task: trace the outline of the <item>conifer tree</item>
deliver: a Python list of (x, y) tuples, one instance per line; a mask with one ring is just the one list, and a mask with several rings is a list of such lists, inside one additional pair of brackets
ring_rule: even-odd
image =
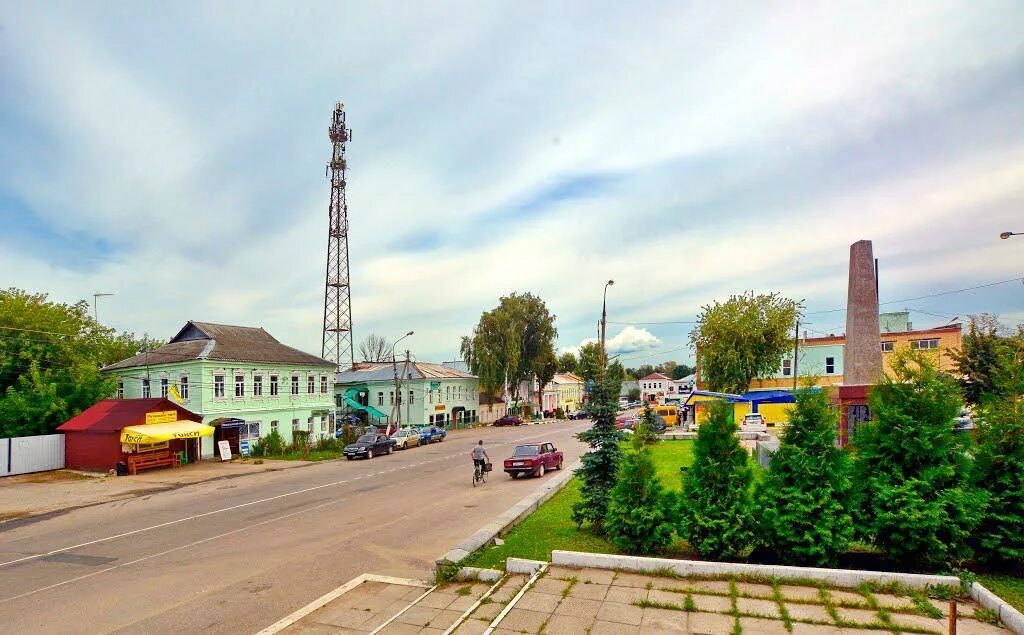
[(682, 496), (680, 502), (680, 533), (701, 556), (717, 560), (734, 557), (750, 544), (752, 537), (752, 519), (750, 491), (752, 475), (747, 452), (741, 447), (735, 434), (736, 428), (730, 415), (732, 406), (724, 401), (711, 403), (708, 421), (701, 425), (694, 447), (694, 462), (684, 478)]
[(653, 414), (648, 406), (644, 412), (644, 416), (631, 439), (632, 448), (622, 460), (617, 482), (611, 493), (604, 527), (610, 539), (619, 549), (628, 553), (641, 554), (660, 553), (671, 544), (674, 529), (673, 524), (674, 502), (657, 477), (649, 446), (655, 439), (653, 432)]
[(858, 530), (864, 537), (885, 550), (893, 561), (912, 569), (937, 569), (967, 558), (970, 554), (967, 542), (970, 532), (977, 524), (984, 505), (984, 492), (973, 487), (967, 482), (970, 466), (964, 444), (967, 435), (955, 435), (953, 422), (961, 407), (958, 387), (952, 378), (939, 372), (935, 360), (925, 353), (914, 351), (893, 353), (892, 373), (872, 389), (869, 398), (873, 421), (862, 425), (855, 438), (856, 452), (855, 470), (856, 518)]
[(835, 446), (838, 413), (831, 405), (828, 395), (823, 391), (805, 388), (797, 392), (795, 407), (790, 412), (789, 424), (779, 448), (772, 457), (768, 475), (758, 489), (759, 517), (758, 539), (776, 554), (782, 563), (806, 566), (834, 566), (839, 555), (846, 550), (853, 535), (852, 519), (846, 506), (850, 489), (849, 466), (846, 454)]
[(988, 503), (980, 524), (972, 536), (979, 559), (1000, 564), (1024, 563), (1024, 331), (1017, 336), (1015, 347), (1007, 346), (1000, 354), (995, 373), (995, 393), (981, 395), (978, 422), (979, 446), (976, 455), (974, 478), (976, 486), (987, 493)]
[(580, 493), (581, 499), (573, 505), (572, 518), (579, 526), (588, 521), (596, 532), (603, 532), (603, 521), (607, 513), (609, 496), (616, 483), (622, 451), (619, 445), (620, 433), (615, 427), (615, 419), (620, 382), (614, 377), (606, 377), (603, 381), (599, 380), (591, 393), (591, 399), (586, 409), (594, 421), (593, 427), (577, 435), (579, 439), (587, 443), (592, 449), (581, 457), (582, 467), (576, 472), (582, 481)]

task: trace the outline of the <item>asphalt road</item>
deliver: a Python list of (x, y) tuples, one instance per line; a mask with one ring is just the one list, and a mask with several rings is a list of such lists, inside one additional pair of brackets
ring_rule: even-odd
[[(498, 469), (517, 441), (552, 441), (573, 462), (586, 448), (572, 437), (590, 422), (572, 421), (515, 428), (489, 428), (453, 434), (444, 442), (367, 460), (327, 462), (308, 467), (208, 482), (143, 497), (75, 510), (62, 515), (0, 530), (0, 622), (5, 633), (155, 633), (193, 631), (251, 634), (364, 572), (417, 578), (428, 577), (435, 559), (538, 486), (538, 479), (511, 480)], [(472, 488), (469, 450), (482, 437), (497, 470), (483, 487)]]

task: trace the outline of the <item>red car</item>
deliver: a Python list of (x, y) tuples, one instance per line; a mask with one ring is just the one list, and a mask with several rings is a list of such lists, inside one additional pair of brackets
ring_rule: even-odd
[(563, 453), (557, 450), (551, 442), (518, 445), (510, 458), (504, 460), (504, 471), (514, 479), (523, 474), (531, 474), (541, 478), (547, 470), (562, 468), (563, 460)]
[(506, 415), (493, 422), (492, 426), (517, 426), (522, 425), (523, 421), (519, 416), (513, 415)]

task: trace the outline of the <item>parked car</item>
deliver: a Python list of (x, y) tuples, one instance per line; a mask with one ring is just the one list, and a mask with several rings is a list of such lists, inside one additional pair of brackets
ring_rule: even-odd
[(552, 443), (548, 442), (518, 445), (510, 457), (504, 460), (504, 471), (514, 479), (525, 474), (531, 474), (538, 477), (542, 477), (548, 469), (561, 469), (564, 457), (562, 452), (557, 450)]
[(431, 436), (430, 438), (430, 442), (441, 442), (445, 440), (446, 436), (446, 431), (443, 427), (435, 426), (428, 426), (428, 430)]
[(522, 425), (523, 421), (521, 417), (514, 415), (508, 414), (510, 415), (505, 415), (493, 422), (492, 426), (517, 426)]
[(394, 433), (391, 437), (395, 442), (395, 449), (405, 449), (418, 446), (421, 444), (421, 434), (413, 429), (407, 428), (403, 428)]
[(568, 418), (572, 420), (585, 419), (587, 418), (587, 413), (583, 410), (577, 410), (569, 413)]
[(763, 415), (759, 413), (750, 413), (745, 415), (740, 424), (740, 430), (743, 432), (767, 432), (767, 424)]
[(386, 435), (380, 434), (364, 434), (357, 439), (356, 442), (346, 446), (343, 451), (346, 459), (351, 460), (355, 458), (372, 458), (376, 455), (381, 454), (392, 454), (396, 442)]

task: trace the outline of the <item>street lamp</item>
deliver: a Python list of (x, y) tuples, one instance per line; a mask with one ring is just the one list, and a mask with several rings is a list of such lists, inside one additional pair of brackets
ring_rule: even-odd
[(93, 294), (94, 300), (94, 320), (98, 323), (97, 302), (98, 297), (105, 297), (115, 295), (112, 293), (107, 293), (97, 292)]
[[(410, 331), (396, 340), (392, 346), (392, 358), (395, 389), (395, 394), (394, 409), (396, 422), (400, 425), (401, 413), (400, 403), (401, 401), (401, 393), (400, 382), (397, 370), (397, 364), (395, 352), (398, 343), (404, 339), (414, 334), (414, 331)], [(390, 423), (388, 428), (390, 432)]]
[(1023, 235), (1024, 235), (1024, 232), (1013, 232), (1005, 231), (1007, 232), (1002, 232), (1000, 235), (1000, 239), (1006, 240), (1012, 236)]
[(608, 287), (614, 284), (614, 280), (610, 280), (604, 285), (601, 325), (601, 350), (602, 358), (605, 358), (605, 351), (606, 329), (607, 322), (606, 317), (606, 313), (607, 291)]

